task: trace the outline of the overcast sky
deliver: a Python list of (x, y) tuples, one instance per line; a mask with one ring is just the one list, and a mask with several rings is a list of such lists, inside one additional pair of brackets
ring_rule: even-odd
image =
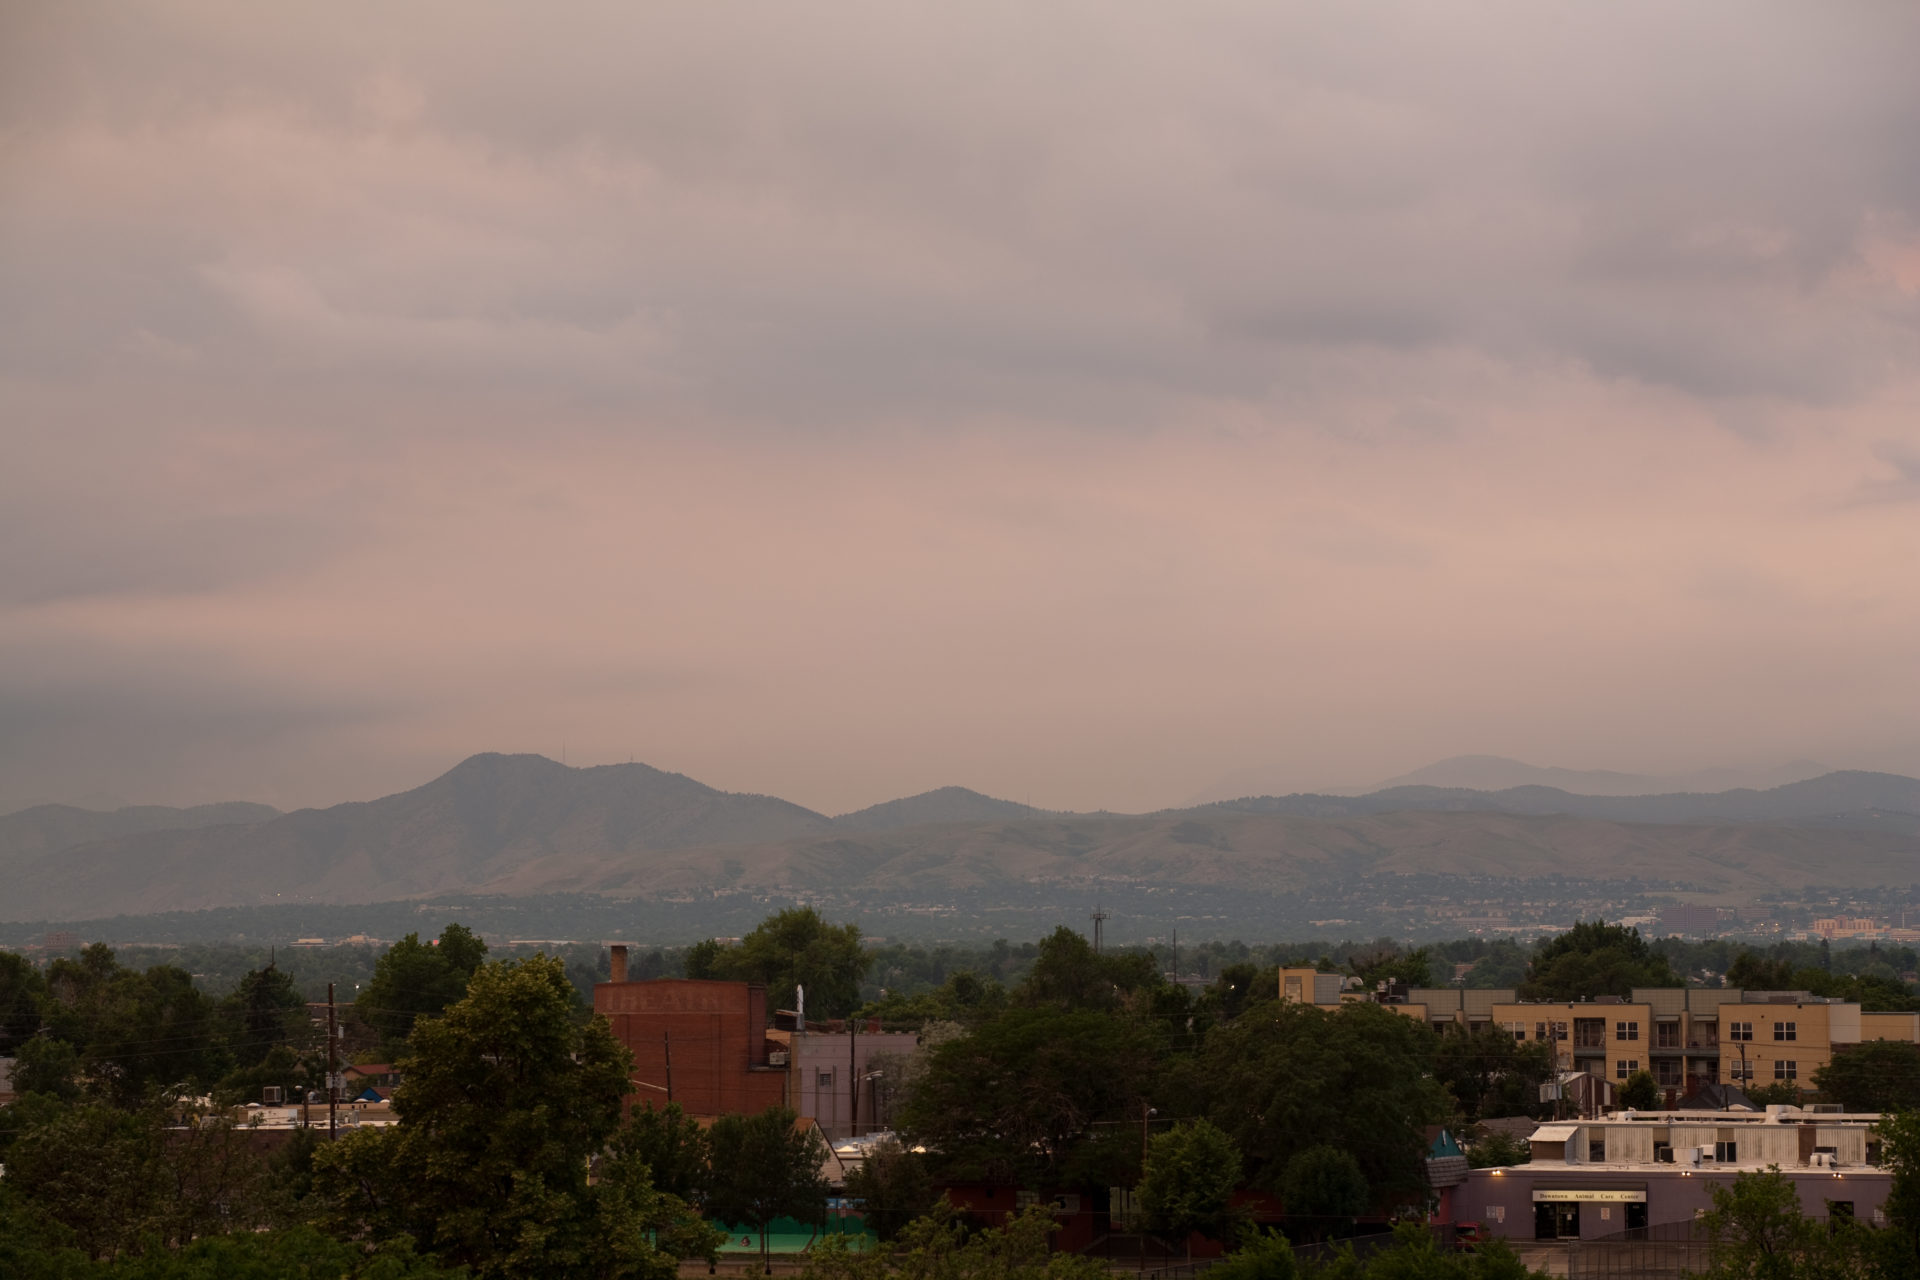
[(1813, 759), (1920, 773), (1920, 7), (1909, 3), (1319, 3), (299, 4), (14, 0), (0, 26), (0, 809), (46, 799), (323, 804), (411, 787), (481, 749), (652, 765), (834, 811), (953, 782), (1047, 806), (1140, 809), (1229, 785), (1251, 791), (1366, 783), (1462, 751), (1640, 773)]

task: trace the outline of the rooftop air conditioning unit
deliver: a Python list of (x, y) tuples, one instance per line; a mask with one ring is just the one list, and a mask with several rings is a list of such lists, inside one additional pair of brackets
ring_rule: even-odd
[(1831, 1154), (1815, 1151), (1810, 1158), (1811, 1167), (1822, 1168), (1831, 1167), (1833, 1162)]
[(280, 1105), (282, 1101), (282, 1086), (264, 1086), (262, 1099), (263, 1105), (273, 1106)]
[(789, 1055), (787, 1051), (771, 1051), (768, 1055), (768, 1062), (771, 1067), (784, 1067), (788, 1065)]
[[(1685, 1153), (1686, 1162), (1690, 1165), (1697, 1166), (1702, 1163), (1703, 1149), (1697, 1146), (1686, 1148)], [(1710, 1148), (1704, 1152), (1706, 1158), (1710, 1163), (1712, 1156), (1712, 1152)]]

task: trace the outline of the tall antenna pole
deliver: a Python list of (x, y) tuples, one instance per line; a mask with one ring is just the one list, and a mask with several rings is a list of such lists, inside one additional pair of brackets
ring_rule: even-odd
[(1096, 954), (1100, 954), (1103, 949), (1103, 924), (1110, 917), (1096, 901), (1096, 906), (1090, 918), (1093, 925), (1093, 948)]
[(327, 1078), (329, 1141), (337, 1138), (337, 1109), (338, 1087), (337, 1062), (337, 1038), (335, 1000), (335, 983), (329, 982), (328, 989), (328, 1072)]

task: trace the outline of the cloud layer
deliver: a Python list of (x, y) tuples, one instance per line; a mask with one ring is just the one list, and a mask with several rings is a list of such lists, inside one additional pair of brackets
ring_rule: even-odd
[(1250, 772), (1282, 787), (1369, 781), (1460, 750), (1638, 771), (1791, 758), (1920, 769), (1920, 562), (1920, 99), (1908, 63), (1920, 17), (1902, 6), (1289, 6), (625, 6), (16, 5), (0, 23), (0, 805), (79, 795), (320, 803), (400, 787), (481, 748), (648, 762), (833, 810), (953, 781), (1057, 806), (1151, 807)]

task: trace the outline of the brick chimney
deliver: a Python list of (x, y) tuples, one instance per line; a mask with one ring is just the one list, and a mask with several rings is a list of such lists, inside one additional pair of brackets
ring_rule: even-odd
[(615, 983), (624, 983), (628, 980), (627, 973), (627, 945), (619, 943), (610, 944), (610, 982)]

